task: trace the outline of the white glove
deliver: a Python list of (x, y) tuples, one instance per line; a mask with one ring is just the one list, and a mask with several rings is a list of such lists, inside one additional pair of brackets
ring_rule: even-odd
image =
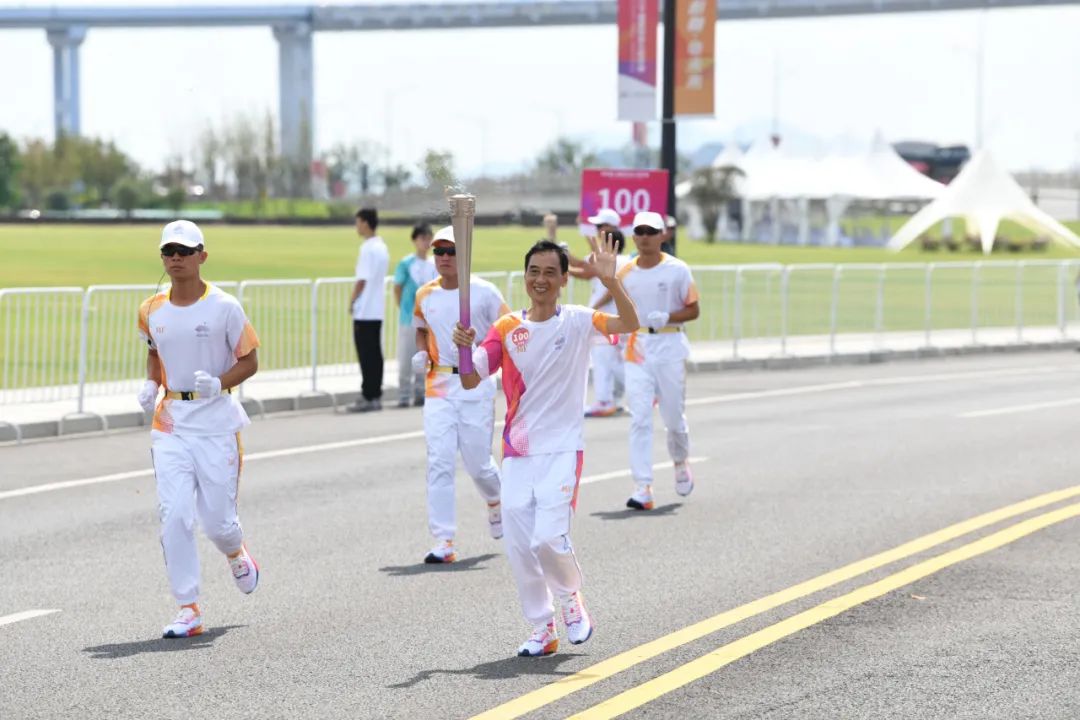
[(420, 351), (412, 355), (411, 364), (414, 374), (418, 374), (426, 372), (429, 368), (430, 364), (429, 354), (425, 351)]
[(145, 412), (149, 413), (154, 411), (156, 404), (159, 386), (156, 381), (147, 379), (138, 394), (138, 402)]
[(647, 327), (658, 330), (666, 326), (668, 323), (670, 316), (669, 312), (659, 311), (653, 311), (648, 314), (646, 322)]
[(197, 371), (194, 373), (195, 387), (195, 392), (202, 398), (212, 398), (221, 395), (221, 380), (203, 371)]

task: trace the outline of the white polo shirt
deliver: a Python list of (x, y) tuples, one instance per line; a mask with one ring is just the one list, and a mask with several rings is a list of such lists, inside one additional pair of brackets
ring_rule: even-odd
[[(663, 252), (660, 263), (652, 268), (644, 269), (639, 267), (637, 256), (629, 261), (617, 274), (627, 294), (635, 304), (639, 319), (643, 324), (651, 312), (658, 311), (673, 313), (697, 301), (699, 297), (689, 266), (684, 262)], [(630, 336), (626, 350), (626, 360), (637, 363), (682, 361), (690, 355), (690, 344), (680, 324), (672, 324), (681, 330), (676, 333), (649, 334), (645, 329)]]
[[(170, 391), (194, 391), (194, 372), (201, 370), (218, 378), (236, 364), (238, 358), (246, 356), (259, 346), (259, 340), (241, 305), (234, 297), (207, 283), (205, 294), (191, 306), (178, 306), (171, 304), (168, 289), (145, 300), (139, 310), (138, 329), (141, 340), (156, 351), (163, 385)], [(250, 422), (235, 394), (223, 394), (215, 398), (188, 400), (162, 398), (155, 411), (152, 428), (163, 432), (187, 435), (234, 434)]]
[(365, 280), (364, 289), (353, 305), (353, 319), (358, 320), (385, 320), (385, 290), (384, 285), (389, 265), (389, 253), (384, 241), (377, 235), (364, 240), (361, 245), (355, 272), (355, 280)]

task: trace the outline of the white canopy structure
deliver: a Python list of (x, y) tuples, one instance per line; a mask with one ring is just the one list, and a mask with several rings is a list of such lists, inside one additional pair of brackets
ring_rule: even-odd
[(968, 233), (980, 235), (982, 251), (988, 255), (992, 250), (999, 224), (1003, 220), (1011, 220), (1036, 233), (1047, 235), (1061, 242), (1080, 247), (1080, 237), (1037, 207), (1007, 171), (1000, 167), (990, 152), (984, 149), (979, 152), (944, 190), (937, 199), (923, 208), (898, 230), (888, 243), (890, 249), (899, 250), (911, 243), (939, 222), (947, 218), (960, 217), (966, 221)]

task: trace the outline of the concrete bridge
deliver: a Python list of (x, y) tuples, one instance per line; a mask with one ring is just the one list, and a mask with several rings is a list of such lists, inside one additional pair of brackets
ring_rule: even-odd
[[(613, 0), (514, 0), (483, 2), (443, 2), (325, 6), (303, 5), (276, 7), (237, 6), (201, 7), (86, 7), (0, 8), (0, 29), (43, 29), (54, 53), (54, 125), (56, 133), (80, 134), (79, 49), (89, 29), (99, 27), (124, 28), (269, 26), (279, 46), (280, 146), (284, 157), (302, 168), (311, 162), (314, 133), (314, 76), (312, 42), (313, 32), (516, 27), (568, 25), (615, 24), (617, 3)], [(718, 0), (718, 17), (721, 21), (889, 13), (987, 9), (1004, 7), (1078, 4), (1080, 0)]]

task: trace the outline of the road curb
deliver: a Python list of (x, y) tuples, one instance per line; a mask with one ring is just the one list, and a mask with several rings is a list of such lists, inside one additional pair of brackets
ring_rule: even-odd
[[(882, 350), (818, 355), (763, 358), (741, 358), (687, 362), (689, 373), (720, 372), (730, 370), (757, 370), (764, 371), (793, 370), (834, 365), (861, 365), (913, 360), (982, 355), (1011, 354), (1074, 350), (1080, 348), (1080, 340), (944, 348), (930, 347), (907, 350)], [(0, 445), (13, 444), (18, 440), (40, 439), (149, 426), (149, 418), (139, 411), (103, 415), (90, 414), (58, 420), (27, 423), (15, 425), (0, 423)], [(336, 412), (341, 412), (358, 398), (359, 391), (336, 393), (310, 393), (292, 397), (278, 397), (259, 399), (245, 399), (243, 403), (249, 415), (254, 418), (275, 413), (331, 408)], [(393, 407), (397, 401), (397, 388), (387, 388), (382, 399), (387, 407)]]

